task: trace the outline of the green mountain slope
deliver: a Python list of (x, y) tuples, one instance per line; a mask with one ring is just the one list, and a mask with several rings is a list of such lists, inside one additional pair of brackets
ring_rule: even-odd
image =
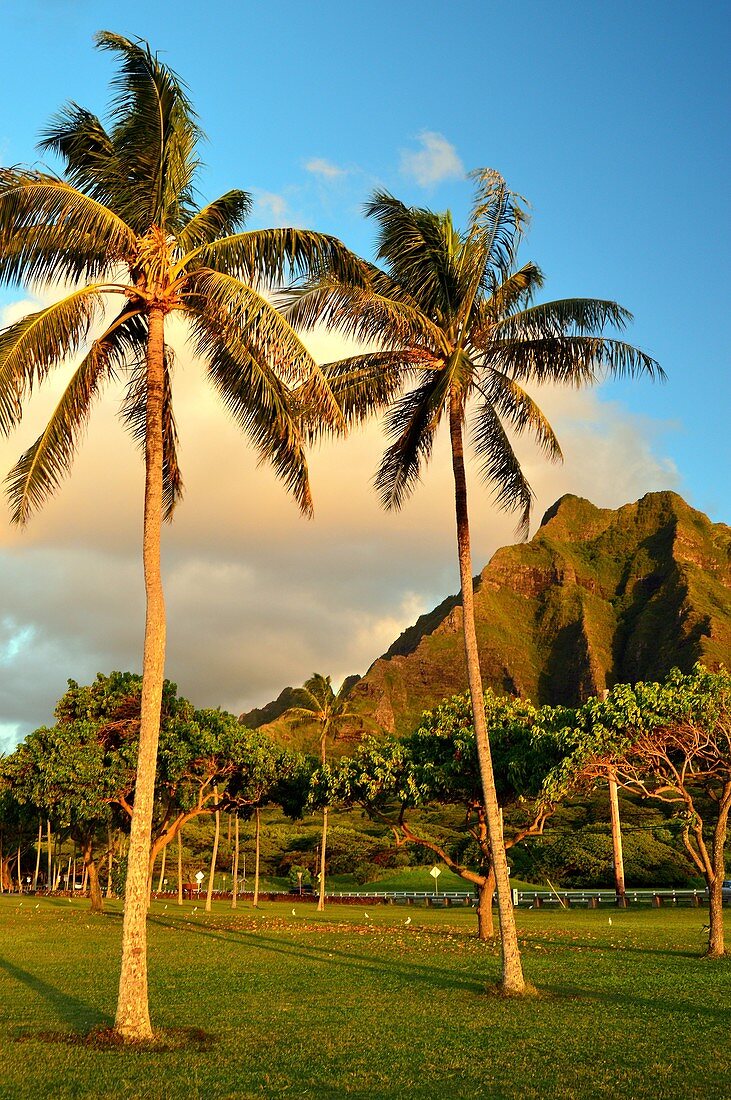
[[(549, 509), (531, 542), (500, 548), (476, 580), (476, 617), (484, 683), (497, 691), (526, 696), (540, 702), (573, 704), (617, 682), (661, 678), (675, 665), (687, 670), (700, 658), (710, 666), (731, 662), (731, 527), (715, 524), (672, 492), (658, 492), (615, 510), (601, 509), (578, 497), (565, 496)], [(354, 686), (351, 693), (352, 707), (382, 730), (404, 734), (415, 727), (422, 712), (449, 695), (466, 689), (459, 596), (451, 596), (405, 631)], [(276, 734), (287, 737), (286, 720), (278, 716)]]

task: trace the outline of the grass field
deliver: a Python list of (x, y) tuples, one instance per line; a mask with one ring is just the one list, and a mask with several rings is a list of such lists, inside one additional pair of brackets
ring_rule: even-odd
[(225, 1097), (412, 1098), (487, 1097), (728, 1097), (731, 1093), (731, 1047), (729, 1043), (731, 964), (701, 961), (703, 912), (691, 909), (613, 912), (611, 926), (607, 911), (519, 911), (518, 917), (527, 975), (541, 993), (530, 1000), (507, 1001), (489, 991), (500, 974), (497, 951), (475, 941), (473, 912), (412, 909), (334, 906), (318, 917), (313, 904), (268, 904), (258, 912), (245, 905), (235, 913), (221, 902), (209, 916), (192, 905), (153, 904), (150, 925), (151, 1005), (158, 1027), (200, 1029), (199, 1041), (178, 1050), (96, 1049), (72, 1037), (111, 1024), (115, 1004), (121, 925), (119, 905), (102, 918), (91, 918), (85, 902), (0, 896), (0, 1097), (221, 1098)]

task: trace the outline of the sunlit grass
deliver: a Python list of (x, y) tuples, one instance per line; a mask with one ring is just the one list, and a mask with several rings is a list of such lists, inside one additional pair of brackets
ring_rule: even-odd
[(500, 971), (497, 949), (476, 942), (473, 911), (332, 905), (321, 915), (310, 902), (266, 905), (257, 912), (247, 903), (235, 912), (220, 902), (208, 916), (199, 904), (154, 903), (150, 923), (151, 998), (154, 1021), (161, 1028), (192, 1028), (209, 1040), (162, 1052), (99, 1049), (62, 1040), (111, 1024), (115, 1005), (121, 924), (118, 904), (103, 918), (92, 918), (81, 901), (0, 898), (0, 1041), (3, 1051), (1, 1097), (393, 1097), (537, 1097), (542, 1096), (727, 1097), (731, 1060), (728, 1038), (730, 965), (702, 961), (704, 913), (696, 910), (612, 912), (612, 925), (607, 911), (518, 912), (527, 975), (542, 995), (526, 1001), (505, 1001), (493, 993)]

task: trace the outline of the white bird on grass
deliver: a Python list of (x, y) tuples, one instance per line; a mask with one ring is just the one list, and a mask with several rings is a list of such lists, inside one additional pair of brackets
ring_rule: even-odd
[(370, 919), (369, 914), (366, 912), (364, 912), (364, 915), (366, 919)]
[(296, 912), (294, 908), (293, 908), (291, 912), (291, 915), (294, 916), (296, 915)]
[(611, 927), (612, 924), (612, 920), (611, 916), (608, 918), (608, 922)]
[(412, 922), (412, 918), (409, 916), (404, 922), (406, 926), (409, 926)]

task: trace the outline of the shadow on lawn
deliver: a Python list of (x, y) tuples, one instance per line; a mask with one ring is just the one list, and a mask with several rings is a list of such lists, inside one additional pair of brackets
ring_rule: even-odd
[(76, 1029), (87, 1030), (112, 1023), (112, 1018), (106, 1014), (74, 997), (62, 992), (36, 976), (16, 966), (8, 960), (0, 956), (0, 970), (4, 970), (11, 978), (24, 985), (44, 999), (64, 1022)]
[[(226, 934), (221, 934), (221, 929), (214, 930), (188, 924), (183, 925), (177, 922), (173, 925), (158, 917), (149, 917), (147, 921), (167, 928), (173, 927), (193, 934), (220, 940), (230, 943), (234, 940), (250, 943), (267, 952), (325, 963), (334, 960), (359, 972), (371, 972), (382, 975), (384, 971), (383, 962), (376, 957), (326, 947), (306, 946), (298, 944), (273, 943), (269, 937), (251, 932), (234, 929), (226, 930)], [(415, 980), (444, 989), (455, 989), (470, 992), (484, 993), (486, 980), (478, 981), (466, 976), (458, 976), (452, 971), (436, 967), (407, 963), (402, 960), (390, 963), (389, 972), (398, 974), (407, 981)]]

